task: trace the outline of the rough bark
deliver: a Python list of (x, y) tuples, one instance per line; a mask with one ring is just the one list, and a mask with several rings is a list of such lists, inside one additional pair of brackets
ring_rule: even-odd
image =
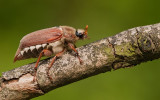
[(55, 62), (49, 71), (49, 75), (51, 76), (53, 80), (50, 80), (47, 75), (48, 66), (50, 62), (51, 58), (46, 59), (40, 62), (37, 70), (36, 77), (36, 81), (33, 81), (34, 75), (34, 67), (35, 63), (30, 64), (19, 67), (10, 71), (4, 72), (0, 79), (0, 100), (27, 100), (44, 94), (50, 91), (62, 86), (91, 76), (109, 71), (113, 69), (115, 70), (120, 68), (131, 67), (146, 61), (154, 60), (155, 59), (160, 58), (160, 23), (157, 24), (140, 27), (133, 28), (122, 32), (114, 36), (103, 39), (78, 48), (77, 49), (83, 62), (82, 66), (78, 60), (73, 54), (73, 52), (67, 52)]

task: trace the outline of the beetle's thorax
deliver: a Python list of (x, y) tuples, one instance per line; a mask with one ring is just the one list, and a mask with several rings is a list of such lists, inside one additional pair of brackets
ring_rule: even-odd
[(59, 26), (62, 28), (64, 37), (66, 38), (64, 39), (68, 42), (75, 42), (80, 39), (75, 35), (76, 29), (72, 27), (66, 26)]

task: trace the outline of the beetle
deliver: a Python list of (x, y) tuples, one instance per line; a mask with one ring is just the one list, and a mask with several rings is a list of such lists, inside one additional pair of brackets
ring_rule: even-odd
[(20, 43), (14, 58), (14, 62), (18, 61), (16, 60), (21, 60), (31, 58), (38, 58), (36, 63), (35, 66), (35, 70), (37, 69), (38, 65), (39, 62), (42, 56), (46, 56), (49, 57), (53, 55), (55, 55), (50, 63), (49, 68), (50, 69), (57, 58), (58, 57), (59, 57), (66, 51), (71, 49), (72, 50), (76, 53), (76, 55), (78, 58), (80, 63), (82, 63), (82, 60), (81, 60), (77, 50), (75, 48), (75, 43), (77, 40), (86, 39), (88, 36), (88, 25), (86, 25), (85, 29), (76, 29), (72, 27), (68, 26), (61, 26), (48, 28), (40, 30), (30, 33), (23, 37), (20, 41)]

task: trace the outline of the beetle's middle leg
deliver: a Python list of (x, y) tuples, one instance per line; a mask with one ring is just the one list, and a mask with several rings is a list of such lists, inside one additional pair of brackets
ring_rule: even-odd
[(51, 81), (52, 80), (54, 80), (50, 77), (49, 72), (49, 71), (53, 64), (57, 58), (58, 57), (59, 57), (64, 53), (65, 49), (63, 49), (63, 50), (55, 55), (52, 60), (49, 66), (49, 68), (47, 74)]
[(62, 50), (62, 51), (56, 54), (52, 60), (52, 62), (50, 64), (49, 68), (51, 68), (56, 59), (56, 58), (60, 56), (64, 53), (65, 49)]

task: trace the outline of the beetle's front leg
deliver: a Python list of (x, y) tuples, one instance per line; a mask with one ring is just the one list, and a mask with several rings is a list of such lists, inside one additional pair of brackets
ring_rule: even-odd
[(78, 55), (78, 51), (77, 51), (72, 43), (68, 43), (68, 46), (75, 52), (77, 57), (78, 57), (80, 64), (84, 63), (83, 62), (80, 58), (79, 53)]

